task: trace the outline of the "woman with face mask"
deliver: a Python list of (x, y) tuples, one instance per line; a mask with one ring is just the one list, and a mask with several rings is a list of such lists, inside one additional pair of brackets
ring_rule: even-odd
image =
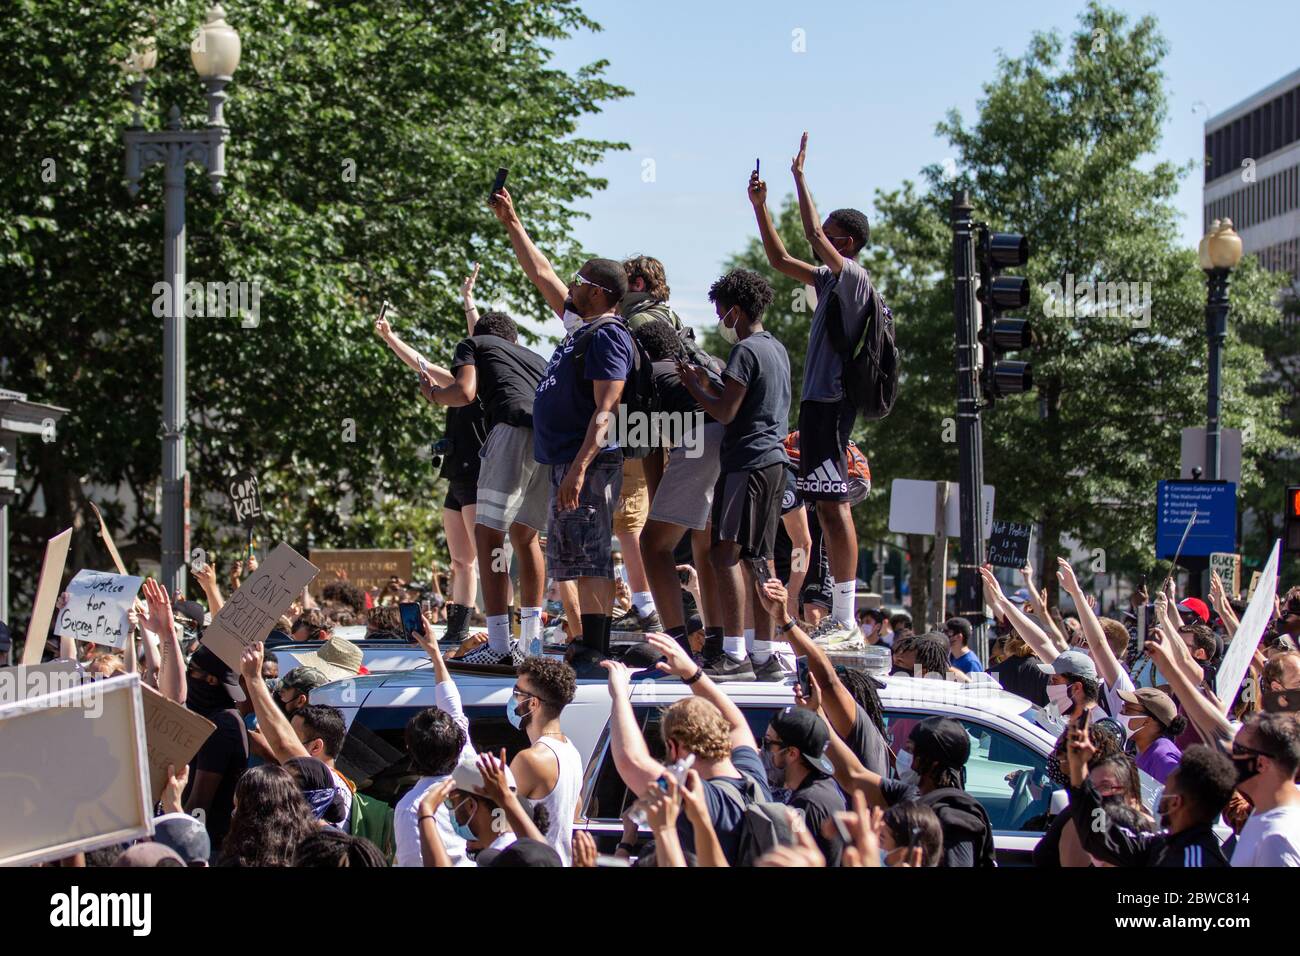
[(1174, 740), (1186, 729), (1186, 720), (1178, 714), (1174, 701), (1166, 693), (1154, 688), (1140, 688), (1135, 691), (1120, 691), (1118, 695), (1123, 702), (1123, 716), (1133, 718), (1129, 722), (1130, 741), (1135, 745), (1137, 767), (1163, 785), (1178, 764), (1183, 753)]

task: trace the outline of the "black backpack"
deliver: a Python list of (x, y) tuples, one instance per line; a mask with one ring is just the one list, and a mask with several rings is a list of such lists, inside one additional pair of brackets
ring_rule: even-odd
[[(660, 410), (661, 405), (653, 383), (652, 363), (648, 355), (636, 340), (629, 332), (633, 347), (633, 364), (628, 374), (619, 407), (627, 409), (624, 413), (614, 412), (628, 416), (623, 421), (632, 421), (634, 414), (643, 421), (649, 423), (653, 414)], [(585, 375), (585, 354), (594, 333), (599, 327), (613, 323), (626, 326), (621, 319), (615, 316), (607, 316), (595, 320), (584, 326), (576, 338), (574, 344), (578, 375), (581, 381)], [(653, 442), (631, 446), (621, 441), (624, 458), (646, 458), (656, 446)], [(639, 430), (648, 437), (651, 431), (647, 425)]]
[(883, 419), (891, 412), (897, 397), (899, 378), (899, 353), (896, 345), (893, 315), (878, 289), (873, 286), (871, 299), (866, 308), (866, 321), (861, 342), (849, 341), (844, 329), (841, 300), (832, 286), (825, 291), (831, 296), (826, 313), (826, 330), (834, 349), (844, 360), (844, 387), (846, 395), (864, 419), (871, 421)]
[(992, 825), (982, 804), (965, 790), (954, 788), (940, 788), (919, 797), (919, 802), (932, 808), (939, 819), (944, 835), (944, 858), (941, 865), (946, 866), (949, 847), (958, 841), (950, 840), (950, 835), (959, 823), (964, 827), (972, 817), (978, 819), (982, 824), (975, 839), (973, 866), (977, 868), (990, 868), (996, 866)]

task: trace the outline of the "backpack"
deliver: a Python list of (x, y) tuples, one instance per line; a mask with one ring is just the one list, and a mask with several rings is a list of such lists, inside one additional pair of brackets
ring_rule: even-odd
[(873, 285), (871, 300), (866, 308), (867, 316), (861, 343), (849, 341), (844, 330), (841, 300), (832, 288), (827, 290), (830, 296), (826, 314), (826, 329), (833, 348), (844, 360), (844, 393), (865, 419), (871, 421), (883, 419), (891, 412), (897, 397), (899, 378), (899, 353), (896, 345), (893, 315), (880, 292)]
[[(634, 435), (638, 432), (650, 439), (652, 415), (660, 409), (660, 403), (653, 384), (652, 362), (648, 355), (633, 336), (633, 364), (628, 374), (619, 408), (626, 411), (616, 411), (626, 423), (638, 420), (647, 423), (638, 429), (635, 425), (629, 429)], [(613, 316), (607, 316), (595, 320), (583, 327), (574, 342), (576, 369), (580, 381), (585, 379), (585, 354), (595, 331), (605, 325), (616, 323), (627, 327), (621, 318)], [(655, 442), (649, 440), (643, 445), (629, 445), (623, 441), (619, 441), (625, 458), (645, 458), (657, 447)]]
[(761, 857), (778, 846), (793, 846), (797, 844), (795, 811), (781, 802), (759, 800), (757, 784), (746, 774), (743, 789), (732, 780), (716, 779), (712, 781), (731, 802), (742, 809), (737, 859), (730, 861), (733, 866), (753, 867)]
[(363, 837), (371, 841), (381, 852), (391, 865), (395, 854), (394, 825), (394, 811), (386, 802), (373, 798), (364, 796), (354, 790), (349, 821), (349, 831), (351, 835)]
[(974, 868), (996, 867), (992, 827), (984, 807), (965, 790), (954, 788), (940, 788), (919, 797), (919, 802), (931, 807), (938, 817), (943, 831), (944, 856), (940, 865), (947, 866), (947, 854), (950, 843), (955, 844), (955, 840), (950, 841), (950, 835), (958, 825), (966, 832), (971, 832), (966, 825), (971, 817), (977, 817), (982, 823), (982, 837), (975, 840), (974, 857)]
[[(845, 450), (850, 506), (856, 505), (867, 498), (871, 488), (871, 476), (868, 459), (851, 438)], [(792, 467), (797, 468), (800, 461), (799, 430), (794, 430), (782, 442)]]

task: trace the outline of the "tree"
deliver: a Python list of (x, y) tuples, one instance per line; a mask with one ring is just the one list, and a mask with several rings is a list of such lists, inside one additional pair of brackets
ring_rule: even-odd
[[(194, 492), (194, 545), (236, 551), (241, 537), (229, 524), (222, 480), (242, 468), (259, 474), (268, 518), (258, 535), (271, 541), (314, 533), (319, 545), (385, 545), (367, 532), (392, 526), (392, 501), (404, 502), (400, 520), (424, 542), (440, 508), (428, 448), (441, 419), (417, 396), (414, 379), (370, 332), (370, 319), (383, 297), (399, 309), (395, 323), (419, 348), (445, 362), (464, 329), (455, 291), (470, 259), (483, 262), (480, 297), (515, 301), (540, 318), (545, 307), (519, 271), (485, 200), (496, 167), (510, 166), (510, 187), (536, 239), (564, 265), (581, 259), (568, 235), (574, 203), (606, 184), (585, 169), (621, 144), (576, 137), (579, 118), (628, 92), (603, 80), (604, 60), (567, 74), (550, 66), (546, 45), (580, 29), (599, 29), (572, 0), (458, 0), (434, 4), (343, 4), (248, 0), (228, 15), (243, 37), (243, 61), (229, 89), (226, 193), (214, 198), (198, 171), (189, 174), (188, 259), (190, 280), (257, 283), (262, 293), (259, 317), (193, 317), (188, 324), (189, 462)], [(6, 176), (0, 180), (0, 298), (7, 318), (0, 333), (3, 385), (70, 409), (55, 443), (23, 442), (20, 468), (37, 477), (14, 505), (16, 579), (30, 581), (46, 536), (72, 524), (77, 530), (68, 569), (105, 561), (86, 525), (83, 482), (128, 489), (136, 507), (105, 509), (127, 560), (158, 555), (158, 523), (148, 506), (160, 468), (161, 321), (151, 312), (161, 265), (161, 173), (151, 169), (136, 202), (121, 184), (123, 126), (131, 108), (116, 67), (136, 36), (155, 35), (159, 54), (145, 103), (150, 120), (176, 102), (188, 127), (202, 124), (203, 99), (187, 53), (207, 0), (156, 0), (156, 19), (141, 22), (129, 0), (23, 0), (0, 26), (8, 56), (0, 72), (0, 126), (17, 134), (0, 140)]]

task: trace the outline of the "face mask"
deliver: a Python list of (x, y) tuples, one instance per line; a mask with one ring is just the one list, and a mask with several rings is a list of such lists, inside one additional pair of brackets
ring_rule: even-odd
[[(467, 824), (463, 824), (458, 821), (455, 808), (448, 804), (448, 810), (453, 828), (457, 835), (467, 842), (477, 839)], [(469, 798), (461, 802), (461, 806), (469, 802)]]
[(522, 713), (522, 703), (516, 707), (513, 696), (506, 702), (506, 714), (509, 721), (514, 728), (518, 730), (523, 730), (530, 713)]
[(782, 767), (777, 767), (772, 756), (770, 747), (763, 746), (761, 758), (764, 766), (769, 787), (773, 789), (783, 789), (785, 784), (786, 769)]
[(1161, 828), (1170, 829), (1172, 825), (1169, 802), (1171, 796), (1164, 796), (1157, 807), (1157, 815), (1159, 816)]
[(718, 328), (719, 334), (725, 342), (731, 345), (735, 345), (739, 340), (738, 334), (734, 328), (727, 326), (726, 319), (730, 315), (734, 308), (733, 306), (719, 321)]
[(207, 712), (232, 708), (235, 704), (223, 684), (214, 686), (203, 680), (198, 680), (191, 677), (187, 682), (187, 692), (186, 703), (189, 708), (198, 712)]
[(1248, 757), (1239, 759), (1234, 757), (1233, 760), (1237, 775), (1237, 781), (1238, 785), (1244, 784), (1259, 774), (1260, 770), (1258, 763), (1258, 756), (1252, 755)]
[(904, 784), (916, 784), (919, 780), (919, 775), (914, 768), (914, 757), (911, 751), (901, 750), (896, 754), (896, 769), (898, 777)]
[[(583, 318), (578, 314), (567, 307), (562, 317), (566, 335), (571, 333), (577, 328), (583, 324)], [(570, 304), (566, 302), (566, 306)]]
[(1046, 691), (1050, 702), (1055, 705), (1062, 716), (1066, 715), (1073, 707), (1073, 702), (1070, 698), (1068, 684), (1062, 684), (1060, 685), (1048, 685)]

